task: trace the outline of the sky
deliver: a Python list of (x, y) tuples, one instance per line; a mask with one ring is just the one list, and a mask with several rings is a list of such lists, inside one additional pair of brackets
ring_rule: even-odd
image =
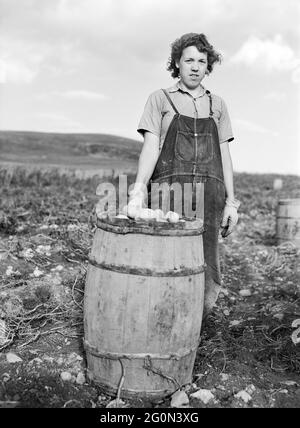
[(183, 34), (190, 32), (204, 33), (216, 50), (222, 54), (223, 60), (202, 83), (207, 89), (223, 98), (229, 111), (235, 140), (229, 144), (234, 168), (237, 172), (300, 174), (300, 0), (167, 0), (0, 0), (0, 129), (54, 132), (106, 133), (142, 140), (136, 130), (148, 96), (158, 89), (173, 85), (176, 81), (166, 69), (172, 42)]

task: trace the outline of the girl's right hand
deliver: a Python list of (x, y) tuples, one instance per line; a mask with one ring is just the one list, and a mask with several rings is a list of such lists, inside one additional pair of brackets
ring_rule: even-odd
[(127, 206), (126, 205), (127, 210), (127, 214), (126, 214), (128, 217), (135, 218), (137, 217), (140, 210), (142, 209), (143, 205), (143, 197), (139, 196), (134, 196), (136, 197), (131, 198)]

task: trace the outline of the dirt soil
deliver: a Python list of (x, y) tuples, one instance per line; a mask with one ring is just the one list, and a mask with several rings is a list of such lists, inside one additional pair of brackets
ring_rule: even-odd
[[(0, 407), (50, 408), (61, 407), (104, 408), (114, 399), (87, 380), (85, 353), (82, 345), (83, 331), (83, 297), (88, 258), (94, 231), (91, 215), (96, 201), (95, 189), (100, 179), (95, 178), (81, 179), (54, 173), (28, 173), (21, 169), (12, 176), (0, 169), (0, 402)], [(227, 408), (300, 408), (300, 344), (293, 343), (299, 338), (294, 322), (300, 318), (300, 293), (299, 250), (291, 243), (277, 244), (275, 235), (276, 207), (278, 199), (300, 197), (300, 178), (282, 175), (283, 185), (281, 190), (273, 190), (273, 180), (280, 176), (237, 174), (235, 178), (237, 197), (242, 201), (239, 223), (231, 236), (225, 239), (220, 237), (220, 255), (224, 283), (217, 307), (202, 324), (202, 340), (197, 353), (192, 383), (183, 387), (187, 400), (181, 407), (200, 408), (204, 407)], [(152, 402), (140, 399), (123, 400), (126, 407), (171, 407), (171, 396), (159, 402)], [(191, 394), (204, 390), (207, 398), (197, 398)]]

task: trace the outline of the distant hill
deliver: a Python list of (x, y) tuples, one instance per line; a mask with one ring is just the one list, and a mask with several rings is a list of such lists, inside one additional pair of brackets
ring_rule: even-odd
[(129, 165), (136, 165), (142, 148), (142, 144), (135, 140), (112, 135), (102, 134), (73, 134), (34, 132), (21, 131), (0, 131), (0, 162), (32, 163), (39, 164), (48, 164), (74, 166), (101, 166), (105, 167), (118, 165), (119, 168), (123, 163)]

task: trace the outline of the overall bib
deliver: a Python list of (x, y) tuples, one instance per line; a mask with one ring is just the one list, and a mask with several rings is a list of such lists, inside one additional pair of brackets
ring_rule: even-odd
[[(203, 218), (205, 231), (203, 236), (204, 256), (207, 267), (205, 274), (206, 285), (213, 280), (216, 284), (221, 285), (221, 278), (218, 247), (218, 238), (222, 214), (225, 204), (225, 191), (222, 162), (218, 131), (213, 115), (211, 94), (207, 89), (206, 93), (210, 102), (210, 112), (208, 118), (200, 118), (181, 115), (170, 98), (167, 91), (163, 90), (175, 113), (168, 129), (164, 143), (156, 165), (148, 185), (148, 205), (151, 209), (151, 183), (180, 183), (183, 189), (184, 183), (191, 183), (193, 196), (192, 201), (192, 207), (194, 211), (197, 197), (202, 211), (199, 217)], [(174, 201), (170, 195), (170, 210), (173, 210)], [(183, 207), (182, 214), (186, 215)]]

